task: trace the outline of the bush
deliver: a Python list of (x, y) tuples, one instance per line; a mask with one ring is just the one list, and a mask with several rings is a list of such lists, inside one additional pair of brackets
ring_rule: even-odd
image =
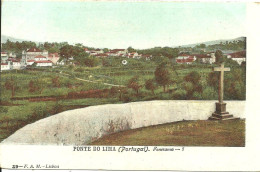
[(202, 94), (198, 92), (194, 91), (196, 92), (193, 92), (193, 98), (196, 100), (202, 100)]
[(113, 86), (110, 90), (110, 94), (111, 96), (115, 96), (119, 91), (118, 89), (120, 88), (116, 87)]
[(3, 114), (8, 112), (8, 108), (1, 106), (0, 107), (0, 113)]
[(99, 59), (95, 57), (90, 56), (86, 58), (84, 62), (86, 66), (90, 67), (94, 67), (99, 65), (100, 61)]
[(217, 100), (218, 99), (218, 95), (217, 90), (212, 87), (207, 87), (203, 90), (202, 95), (202, 99), (205, 100)]
[(154, 91), (157, 87), (155, 84), (153, 79), (150, 79), (146, 81), (145, 84), (145, 88), (148, 90), (152, 91), (153, 95), (155, 94)]
[(185, 100), (186, 98), (187, 91), (186, 93), (186, 91), (182, 89), (179, 89), (174, 92), (172, 97), (174, 98), (172, 99), (181, 100)]
[(80, 68), (75, 69), (76, 72), (84, 72), (84, 70), (81, 66)]

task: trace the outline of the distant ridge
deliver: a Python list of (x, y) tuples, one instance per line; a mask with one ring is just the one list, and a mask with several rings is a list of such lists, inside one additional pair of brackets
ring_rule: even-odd
[[(246, 40), (246, 37), (237, 37), (239, 38), (231, 39), (225, 39), (210, 41), (203, 42), (191, 44), (185, 45), (180, 45), (181, 48), (182, 47), (195, 47), (197, 45), (201, 44), (205, 44), (206, 46), (211, 45), (218, 44), (222, 42), (225, 43), (226, 41), (231, 42), (229, 41), (233, 42), (231, 41), (237, 41), (241, 40), (242, 41)], [(180, 46), (175, 46), (175, 47), (179, 47)]]
[[(172, 47), (195, 47), (197, 45), (201, 44), (205, 44), (206, 46), (210, 45), (219, 44), (221, 42), (225, 43), (226, 41), (231, 42), (229, 41), (233, 42), (231, 41), (237, 41), (241, 40), (242, 41), (246, 40), (246, 37), (237, 37), (239, 38), (231, 39), (225, 39), (210, 41), (203, 42), (191, 44), (184, 45), (174, 46)], [(19, 41), (18, 42), (26, 41), (30, 41), (30, 40), (21, 39), (8, 36), (4, 35), (1, 35), (1, 43), (5, 43), (8, 39), (13, 42)], [(34, 42), (37, 44), (42, 42), (31, 41), (33, 42)], [(48, 40), (45, 41), (48, 42)]]
[(5, 43), (8, 39), (13, 42), (17, 42), (16, 41), (20, 42), (24, 41), (28, 41), (29, 40), (20, 39), (8, 36), (4, 35), (1, 35), (1, 43)]

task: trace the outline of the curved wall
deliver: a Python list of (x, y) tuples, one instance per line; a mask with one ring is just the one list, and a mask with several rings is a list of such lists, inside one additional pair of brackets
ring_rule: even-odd
[[(1, 143), (5, 144), (44, 144), (67, 145), (78, 145), (87, 144), (105, 135), (120, 131), (148, 126), (183, 120), (206, 120), (215, 110), (215, 101), (192, 101), (170, 100), (168, 101), (155, 101), (137, 102), (122, 104), (112, 104), (95, 106), (72, 110), (64, 112), (58, 114), (38, 121), (32, 124), (30, 124), (20, 129)], [(245, 118), (244, 112), (245, 106), (245, 101), (225, 101), (227, 104), (227, 111), (235, 117)]]

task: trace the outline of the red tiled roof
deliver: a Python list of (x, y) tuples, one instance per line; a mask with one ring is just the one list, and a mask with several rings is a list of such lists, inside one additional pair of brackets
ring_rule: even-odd
[(20, 62), (20, 60), (14, 59), (10, 60), (13, 62)]
[(19, 59), (8, 58), (7, 61), (17, 62), (21, 62), (20, 61)]
[(121, 51), (125, 51), (125, 49), (114, 49), (109, 52), (111, 53), (115, 53)]
[(179, 56), (190, 56), (190, 54), (180, 53)]
[(103, 53), (102, 54), (98, 54), (95, 56), (104, 56), (102, 57), (107, 56), (109, 56), (107, 54)]
[(47, 58), (45, 56), (39, 55), (34, 58)]
[(27, 62), (35, 62), (35, 60), (27, 60)]
[(193, 59), (190, 58), (186, 59), (176, 59), (177, 64), (178, 63), (182, 63), (193, 62), (195, 60)]
[(6, 63), (1, 63), (1, 65), (9, 65)]
[(7, 54), (7, 52), (1, 52), (1, 54)]
[(26, 51), (29, 52), (43, 52), (41, 50), (35, 47), (31, 48), (28, 50)]
[(241, 51), (239, 52), (232, 53), (228, 54), (232, 57), (230, 58), (246, 58), (246, 51)]
[(40, 61), (35, 61), (35, 63), (52, 63), (52, 61), (48, 60), (44, 60)]

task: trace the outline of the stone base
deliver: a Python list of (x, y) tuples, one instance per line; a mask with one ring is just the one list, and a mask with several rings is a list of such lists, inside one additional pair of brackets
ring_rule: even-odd
[(221, 114), (213, 113), (211, 117), (209, 117), (209, 120), (225, 120), (236, 119), (232, 116), (234, 115), (232, 115), (227, 112)]
[(226, 103), (216, 103), (216, 111), (211, 115), (213, 116), (209, 117), (209, 120), (225, 120), (236, 119), (232, 116), (234, 115), (229, 114), (229, 112), (226, 112)]

